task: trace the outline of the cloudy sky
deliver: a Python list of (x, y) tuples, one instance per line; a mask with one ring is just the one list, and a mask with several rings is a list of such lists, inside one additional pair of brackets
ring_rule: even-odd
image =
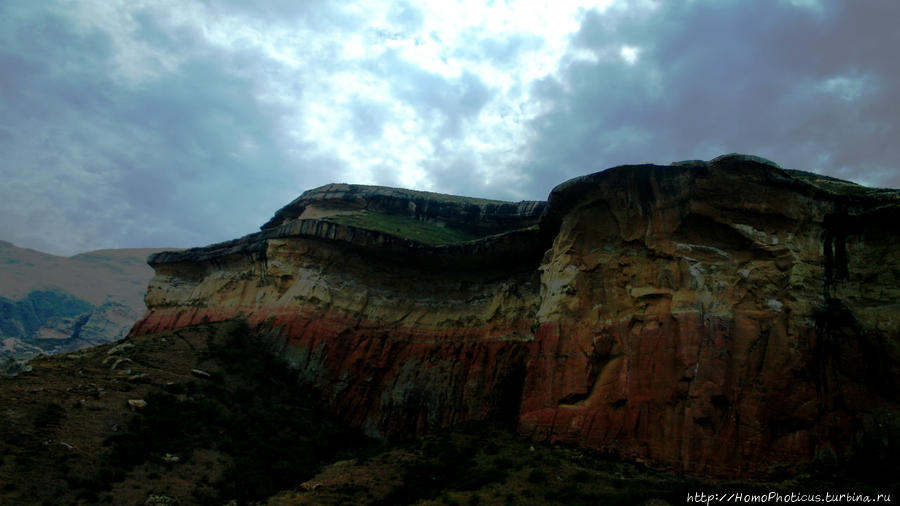
[(278, 209), (305, 190), (331, 182), (378, 184), (509, 200), (545, 199), (550, 189), (566, 179), (619, 164), (713, 158), (728, 151), (758, 154), (788, 167), (814, 171), (874, 186), (900, 187), (900, 58), (899, 1), (806, 0), (564, 1), (553, 2), (481, 1), (355, 2), (207, 0), (5, 0), (0, 7), (0, 240), (64, 255), (104, 247), (199, 246), (252, 233)]

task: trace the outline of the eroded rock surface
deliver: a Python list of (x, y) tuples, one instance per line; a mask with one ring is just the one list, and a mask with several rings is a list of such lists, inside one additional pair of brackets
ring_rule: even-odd
[[(149, 311), (131, 332), (141, 334), (234, 317), (246, 319), (305, 379), (320, 387), (335, 410), (374, 434), (393, 438), (472, 419), (492, 419), (513, 424), (533, 438), (572, 443), (686, 472), (723, 477), (758, 477), (817, 461), (850, 460), (883, 451), (898, 442), (897, 395), (900, 388), (900, 240), (895, 232), (900, 210), (898, 191), (871, 189), (807, 173), (784, 170), (766, 159), (730, 154), (712, 161), (619, 167), (566, 182), (552, 191), (548, 203), (500, 203), (375, 187), (332, 185), (308, 192), (282, 210), (258, 233), (227, 243), (151, 256), (156, 273), (146, 299)], [(394, 220), (397, 216), (479, 237), (435, 246), (404, 236), (403, 231), (419, 232), (418, 225)], [(543, 210), (539, 228), (534, 226), (537, 209)], [(339, 217), (362, 214), (366, 222)]]

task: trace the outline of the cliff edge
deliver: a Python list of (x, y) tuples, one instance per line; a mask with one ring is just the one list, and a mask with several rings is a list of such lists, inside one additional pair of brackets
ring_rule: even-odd
[(761, 478), (812, 464), (861, 463), (900, 444), (897, 395), (900, 388), (900, 244), (894, 227), (900, 216), (900, 191), (868, 188), (813, 174), (783, 169), (768, 160), (744, 155), (727, 155), (713, 160), (618, 167), (565, 182), (553, 190), (547, 202), (509, 203), (361, 185), (332, 185), (309, 191), (281, 210), (254, 235), (202, 248), (151, 255), (149, 262), (156, 272), (146, 296), (148, 312), (131, 334), (147, 334), (208, 321), (242, 318), (308, 382), (315, 385), (338, 414), (377, 436), (397, 437), (479, 418), (509, 424), (531, 438), (582, 445), (664, 468), (716, 477)]

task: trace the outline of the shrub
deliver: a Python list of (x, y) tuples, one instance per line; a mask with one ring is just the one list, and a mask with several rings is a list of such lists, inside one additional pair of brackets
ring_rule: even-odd
[[(207, 379), (166, 386), (166, 391), (152, 392), (146, 396), (147, 405), (129, 421), (124, 431), (109, 438), (105, 443), (112, 448), (105, 459), (108, 469), (102, 476), (106, 483), (121, 480), (126, 472), (136, 465), (168, 453), (178, 454), (184, 462), (198, 448), (214, 449), (231, 456), (230, 462), (219, 481), (213, 484), (222, 502), (233, 499), (243, 503), (267, 497), (280, 490), (288, 489), (314, 474), (322, 463), (334, 459), (338, 452), (365, 447), (371, 442), (358, 431), (338, 421), (321, 406), (314, 392), (298, 385), (295, 374), (280, 361), (260, 348), (245, 326), (233, 328), (209, 342), (209, 350), (201, 359), (214, 362), (226, 372)], [(199, 494), (205, 497), (209, 493), (205, 488)]]
[(53, 402), (48, 402), (40, 407), (36, 413), (34, 419), (33, 424), (36, 429), (40, 429), (58, 425), (61, 420), (65, 417), (65, 410), (59, 405)]
[(534, 484), (543, 483), (547, 481), (547, 475), (543, 470), (539, 469), (534, 469), (528, 474), (527, 481)]

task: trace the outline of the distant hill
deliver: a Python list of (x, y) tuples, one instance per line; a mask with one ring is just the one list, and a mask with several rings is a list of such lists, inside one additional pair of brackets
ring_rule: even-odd
[(0, 240), (0, 365), (11, 359), (27, 358), (41, 353), (54, 354), (118, 340), (125, 336), (132, 325), (145, 312), (144, 295), (153, 271), (146, 263), (147, 255), (167, 249), (117, 249), (99, 250), (68, 257), (61, 257), (17, 246)]

